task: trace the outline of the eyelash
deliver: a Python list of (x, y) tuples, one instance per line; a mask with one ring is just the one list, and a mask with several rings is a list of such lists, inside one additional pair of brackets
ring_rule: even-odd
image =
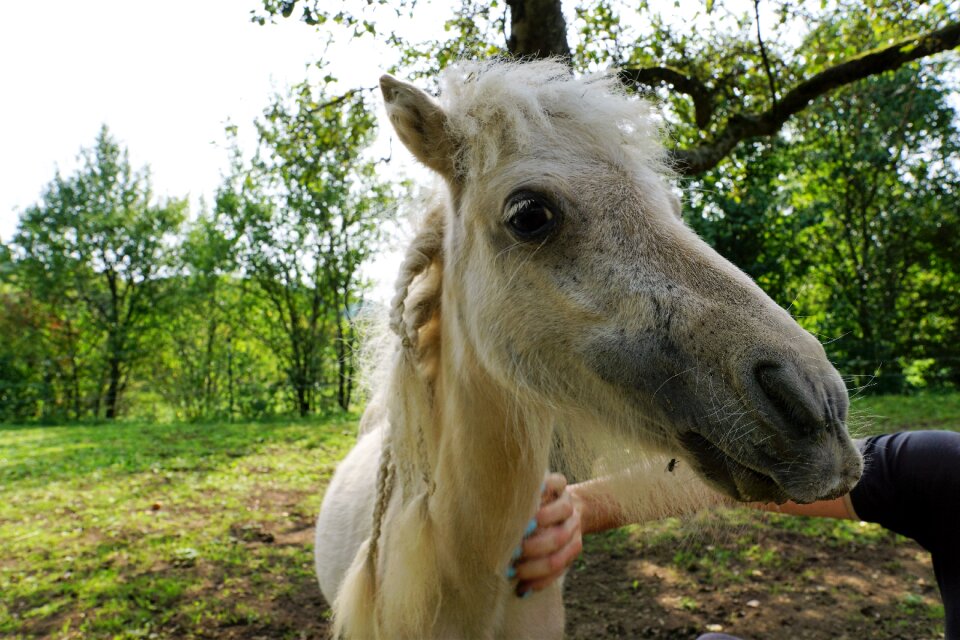
[(538, 240), (544, 238), (557, 226), (560, 216), (558, 208), (542, 195), (528, 191), (521, 191), (511, 196), (507, 201), (505, 209), (507, 226), (516, 237), (521, 240)]

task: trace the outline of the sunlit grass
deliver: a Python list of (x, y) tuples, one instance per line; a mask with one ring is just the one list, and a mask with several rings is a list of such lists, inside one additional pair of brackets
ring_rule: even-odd
[[(269, 601), (298, 579), (313, 583), (309, 545), (259, 544), (285, 532), (308, 530), (319, 508), (323, 490), (336, 464), (353, 442), (355, 415), (317, 421), (267, 424), (114, 424), (56, 427), (0, 427), (0, 540), (4, 540), (0, 563), (0, 636), (140, 638), (160, 628), (195, 629), (262, 621), (270, 616)], [(216, 598), (210, 599), (211, 585), (215, 585)]]
[[(356, 416), (346, 415), (306, 421), (230, 424), (163, 424), (131, 423), (69, 426), (0, 426), (0, 637), (115, 638), (218, 636), (227, 628), (270, 626), (272, 637), (299, 637), (300, 631), (284, 622), (285, 610), (312, 603), (311, 616), (322, 621), (326, 616), (313, 575), (309, 533), (329, 477), (354, 440)], [(798, 518), (734, 510), (686, 520), (670, 519), (642, 527), (629, 527), (591, 538), (577, 566), (581, 570), (597, 553), (616, 558), (627, 547), (661, 552), (676, 570), (721, 584), (741, 583), (751, 571), (790, 570), (802, 578), (804, 569), (794, 560), (756, 545), (756, 537), (773, 529), (816, 539), (819, 546), (838, 548), (890, 541), (890, 534), (879, 527), (852, 522)], [(863, 397), (854, 402), (854, 422), (862, 434), (914, 428), (960, 429), (960, 393), (908, 397)], [(933, 617), (943, 612), (906, 596), (901, 604), (904, 612)]]

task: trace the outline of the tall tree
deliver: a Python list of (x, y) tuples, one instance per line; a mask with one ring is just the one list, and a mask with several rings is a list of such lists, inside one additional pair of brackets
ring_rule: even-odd
[(179, 245), (177, 258), (178, 270), (172, 277), (171, 309), (163, 325), (155, 333), (155, 342), (163, 346), (151, 371), (152, 384), (176, 409), (179, 414), (189, 419), (232, 416), (234, 412), (233, 392), (232, 343), (238, 328), (237, 316), (243, 312), (235, 300), (239, 285), (232, 277), (236, 271), (235, 244), (227, 238), (215, 213), (201, 211), (197, 218), (189, 223)]
[(162, 279), (169, 249), (184, 217), (185, 201), (153, 203), (147, 171), (133, 171), (127, 153), (103, 126), (92, 148), (81, 151), (79, 170), (67, 178), (58, 173), (43, 193), (42, 202), (25, 210), (11, 245), (23, 288), (56, 309), (79, 309), (92, 334), (86, 338), (97, 350), (101, 367), (97, 380), (102, 381), (104, 416), (115, 419), (132, 367), (150, 350), (143, 338), (144, 331), (154, 319), (165, 292)]
[(325, 384), (333, 384), (337, 403), (346, 410), (352, 390), (352, 359), (353, 333), (350, 316), (361, 302), (362, 283), (359, 268), (376, 247), (380, 219), (389, 206), (390, 190), (376, 179), (376, 163), (363, 154), (375, 133), (375, 118), (367, 107), (363, 93), (358, 91), (330, 100), (306, 83), (295, 87), (289, 99), (277, 99), (258, 124), (259, 148), (247, 165), (238, 156), (233, 177), (218, 195), (217, 208), (229, 222), (238, 246), (243, 275), (253, 286), (251, 292), (262, 300), (267, 312), (262, 337), (284, 364), (296, 411), (304, 416), (316, 408), (318, 389)]
[[(907, 68), (874, 78), (857, 92), (843, 91), (803, 119), (802, 138), (794, 149), (794, 186), (791, 205), (815, 212), (823, 220), (798, 238), (801, 245), (818, 247), (819, 259), (811, 262), (810, 278), (821, 283), (826, 300), (799, 300), (800, 308), (817, 309), (819, 330), (834, 336), (846, 336), (836, 344), (851, 369), (866, 374), (878, 369), (884, 374), (877, 382), (884, 390), (900, 390), (902, 357), (911, 352), (928, 309), (918, 313), (920, 287), (926, 287), (925, 300), (943, 300), (953, 297), (948, 289), (931, 287), (930, 275), (942, 276), (960, 271), (960, 241), (945, 234), (945, 227), (955, 229), (960, 221), (960, 133), (956, 126), (956, 114), (947, 102), (948, 91), (930, 69)], [(941, 257), (952, 254), (951, 262), (941, 261), (931, 274), (938, 252)]]

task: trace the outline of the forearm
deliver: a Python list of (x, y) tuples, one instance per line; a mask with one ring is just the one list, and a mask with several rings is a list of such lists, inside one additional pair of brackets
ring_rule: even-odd
[(609, 530), (633, 523), (649, 522), (664, 518), (688, 515), (702, 509), (722, 505), (735, 504), (729, 498), (711, 489), (689, 470), (664, 475), (663, 470), (648, 466), (635, 468), (622, 476), (599, 478), (568, 487), (580, 515), (584, 534)]
[[(617, 528), (628, 524), (660, 518), (686, 515), (699, 508), (723, 505), (732, 506), (738, 504), (719, 493), (708, 489), (679, 492), (679, 497), (689, 499), (677, 501), (672, 512), (668, 512), (659, 507), (645, 518), (642, 510), (635, 505), (626, 508), (612, 496), (611, 480), (606, 477), (571, 485), (568, 489), (581, 518), (581, 526), (584, 534), (595, 533)], [(767, 503), (744, 503), (749, 508), (785, 514), (842, 519), (858, 519), (850, 504), (849, 495), (839, 498), (807, 504), (800, 504), (790, 501), (783, 504)]]
[(568, 490), (573, 500), (576, 510), (580, 513), (582, 534), (596, 533), (620, 527), (629, 524), (630, 520), (619, 504), (609, 496), (608, 489), (603, 479), (599, 479), (580, 483), (570, 486)]
[(835, 499), (820, 501), (808, 504), (800, 504), (790, 501), (782, 504), (768, 503), (749, 503), (748, 506), (755, 509), (792, 515), (841, 519), (859, 519), (853, 510), (848, 494)]

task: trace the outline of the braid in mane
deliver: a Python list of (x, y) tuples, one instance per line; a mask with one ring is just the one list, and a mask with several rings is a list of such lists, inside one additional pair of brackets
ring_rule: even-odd
[(418, 276), (422, 275), (439, 256), (442, 250), (443, 234), (442, 221), (433, 219), (441, 217), (434, 212), (440, 213), (441, 209), (437, 207), (431, 211), (424, 223), (424, 227), (416, 236), (408, 249), (400, 268), (400, 273), (395, 287), (396, 292), (391, 304), (390, 319), (390, 328), (400, 337), (402, 346), (406, 350), (415, 350), (419, 341), (418, 331), (429, 318), (430, 313), (424, 314), (422, 300), (414, 308), (413, 322), (407, 323), (405, 316), (407, 311), (407, 302), (411, 287)]
[[(334, 606), (333, 637), (381, 638), (380, 620), (406, 620), (411, 630), (425, 628), (438, 612), (428, 603), (439, 602), (434, 570), (425, 569), (434, 561), (428, 503), (434, 489), (423, 424), (429, 419), (432, 391), (431, 355), (439, 353), (439, 324), (431, 322), (440, 306), (444, 206), (438, 203), (428, 211), (402, 262), (389, 315), (389, 327), (399, 337), (400, 347), (394, 352), (390, 384), (387, 392), (402, 400), (388, 415), (390, 427), (382, 443), (378, 472), (371, 536), (361, 546), (338, 594)], [(398, 512), (392, 543), (398, 552), (391, 558), (395, 565), (410, 564), (406, 576), (423, 576), (423, 580), (406, 582), (406, 598), (380, 600), (377, 570), (383, 523), (399, 476), (404, 493), (404, 507)], [(390, 628), (389, 637), (405, 637), (401, 630)]]
[[(429, 211), (422, 223), (421, 228), (407, 249), (395, 287), (396, 291), (390, 310), (390, 328), (399, 337), (401, 345), (399, 356), (405, 365), (415, 369), (420, 360), (421, 346), (420, 331), (433, 316), (439, 305), (439, 277), (435, 282), (417, 282), (418, 278), (425, 275), (432, 265), (440, 259), (443, 246), (443, 206), (434, 206)], [(383, 518), (395, 484), (396, 468), (392, 460), (394, 443), (400, 434), (394, 434), (392, 427), (390, 436), (384, 442), (378, 474), (377, 499), (375, 507), (370, 552), (375, 567)], [(415, 445), (420, 467), (421, 476), (428, 494), (432, 494), (433, 486), (423, 427), (419, 422), (414, 425), (406, 425), (406, 429), (415, 428)]]

